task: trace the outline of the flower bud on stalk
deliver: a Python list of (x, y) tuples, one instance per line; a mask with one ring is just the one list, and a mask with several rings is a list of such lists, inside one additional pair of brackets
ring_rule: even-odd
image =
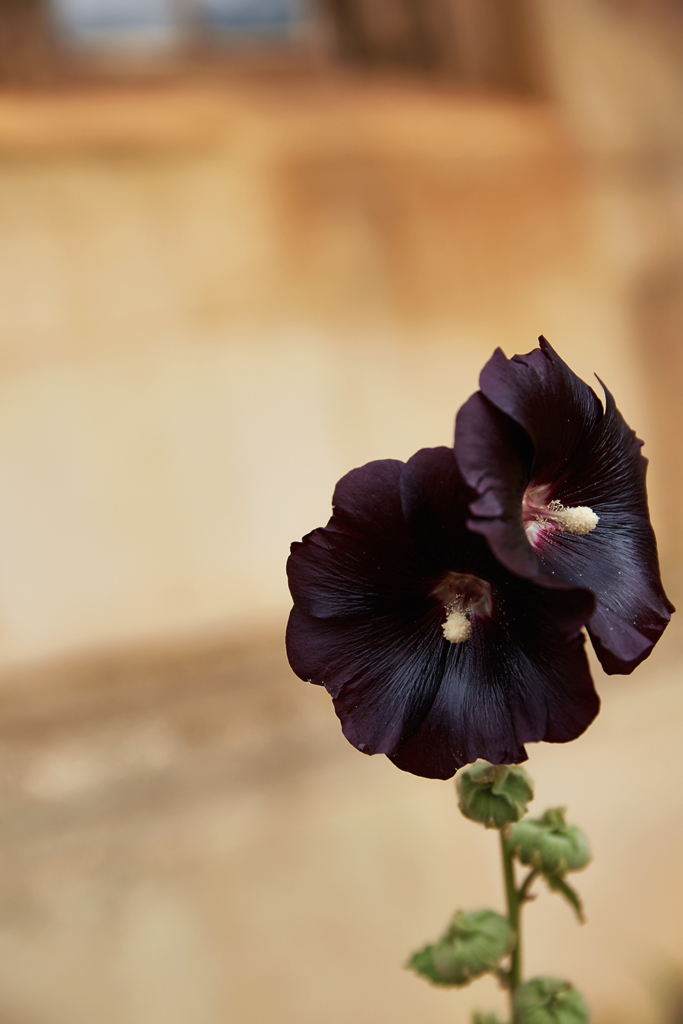
[(459, 797), (459, 807), (464, 816), (489, 828), (501, 829), (521, 819), (526, 812), (528, 802), (533, 799), (533, 785), (525, 771), (516, 765), (494, 765), (484, 760), (480, 760), (461, 770), (456, 777), (456, 786)]
[(588, 1024), (590, 1017), (589, 1009), (583, 997), (570, 983), (551, 977), (538, 977), (524, 984), (515, 993), (513, 1004), (516, 1024)]
[(514, 934), (507, 920), (491, 910), (479, 910), (466, 913), (460, 912), (455, 914), (448, 929), (437, 943), (425, 947), (411, 957), (408, 966), (435, 984), (444, 985), (464, 985), (478, 976), (496, 968), (500, 960), (508, 954), (514, 944)]
[(580, 870), (589, 862), (591, 854), (587, 839), (579, 828), (565, 823), (563, 808), (549, 809), (540, 819), (527, 819), (514, 824), (510, 829), (510, 843), (518, 859), (523, 863), (533, 867), (547, 875), (563, 875), (567, 872)]

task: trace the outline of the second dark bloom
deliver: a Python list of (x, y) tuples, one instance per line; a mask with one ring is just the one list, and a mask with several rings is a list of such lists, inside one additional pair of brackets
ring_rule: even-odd
[(499, 348), (481, 372), (480, 389), (459, 411), (456, 423), (455, 450), (463, 476), (474, 492), (468, 526), (486, 538), (494, 554), (513, 573), (548, 587), (588, 587), (597, 601), (587, 628), (598, 656), (607, 673), (629, 673), (651, 652), (674, 611), (661, 584), (655, 538), (650, 522), (645, 482), (646, 462), (641, 453), (642, 443), (624, 420), (606, 388), (604, 408), (594, 391), (571, 371), (543, 337), (539, 349), (508, 360)]

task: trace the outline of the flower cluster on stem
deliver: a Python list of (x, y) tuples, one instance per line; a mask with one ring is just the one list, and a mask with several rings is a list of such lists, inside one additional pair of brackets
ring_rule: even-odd
[[(421, 449), (407, 461), (380, 459), (350, 471), (336, 484), (330, 521), (293, 544), (287, 567), (293, 603), (285, 638), (290, 665), (298, 676), (329, 691), (345, 737), (363, 754), (385, 754), (398, 769), (428, 778), (449, 780), (457, 771), (460, 807), (465, 816), (499, 832), (507, 903), (506, 917), (489, 910), (456, 914), (440, 939), (412, 956), (411, 967), (436, 985), (462, 985), (485, 972), (494, 973), (509, 991), (511, 1024), (585, 1024), (589, 1015), (582, 997), (569, 983), (551, 977), (522, 981), (522, 912), (537, 879), (567, 900), (583, 921), (582, 903), (566, 876), (586, 865), (590, 850), (580, 830), (565, 822), (563, 808), (551, 808), (538, 819), (524, 817), (533, 790), (519, 764), (527, 759), (526, 743), (575, 740), (595, 719), (600, 707), (585, 651), (586, 635), (606, 673), (630, 673), (652, 652), (674, 611), (661, 583), (656, 543), (649, 516), (642, 443), (623, 418), (605, 387), (603, 403), (541, 336), (536, 350), (509, 359), (498, 348), (480, 373), (479, 388), (457, 413), (453, 446)], [(478, 1015), (475, 1024), (500, 1024), (493, 1015)], [(529, 868), (520, 885), (515, 878), (516, 863)]]

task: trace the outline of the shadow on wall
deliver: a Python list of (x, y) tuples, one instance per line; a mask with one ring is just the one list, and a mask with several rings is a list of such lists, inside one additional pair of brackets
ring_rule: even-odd
[(0, 5), (0, 84), (18, 85), (48, 86), (53, 82), (56, 68), (56, 47), (48, 5), (44, 0), (4, 0)]
[(544, 90), (544, 78), (539, 58), (540, 50), (533, 7), (527, 0), (319, 0), (319, 7), (334, 37), (333, 50), (342, 61), (369, 68), (407, 68), (430, 74), (445, 74), (468, 86), (491, 88), (518, 94), (538, 95)]

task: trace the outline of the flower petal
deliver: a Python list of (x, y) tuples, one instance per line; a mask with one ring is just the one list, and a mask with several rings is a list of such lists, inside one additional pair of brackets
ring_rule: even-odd
[(524, 743), (537, 741), (566, 742), (579, 736), (593, 720), (599, 711), (599, 699), (594, 689), (579, 630), (592, 605), (586, 591), (548, 591), (516, 580), (511, 586), (515, 599), (506, 602), (504, 621), (475, 625), (471, 641), (449, 651), (444, 677), (433, 704), (420, 727), (391, 759), (401, 769), (427, 777), (447, 779), (460, 767), (481, 757), (494, 763), (519, 763), (527, 758)]
[(325, 686), (334, 698), (336, 711), (347, 739), (365, 753), (394, 753), (403, 741), (414, 732), (429, 710), (442, 677), (448, 647), (441, 630), (441, 608), (433, 600), (420, 615), (401, 614), (369, 619), (321, 619), (308, 615), (294, 607), (290, 615), (287, 632), (287, 651), (292, 668), (302, 678)]
[(405, 465), (400, 482), (400, 493), (403, 513), (409, 535), (424, 564), (433, 574), (442, 576), (448, 570), (469, 573), (482, 568), (482, 558), (486, 564), (493, 562), (481, 540), (469, 533), (465, 525), (468, 514), (468, 497), (452, 448), (443, 447), (420, 449)]
[[(459, 413), (456, 425), (456, 455), (465, 480), (476, 491), (469, 528), (485, 536), (497, 558), (513, 572), (549, 587), (566, 585), (590, 588), (598, 602), (588, 630), (605, 671), (629, 673), (647, 656), (668, 623), (672, 609), (661, 585), (655, 538), (650, 524), (645, 483), (646, 462), (640, 451), (642, 444), (617, 410), (611, 394), (605, 389), (605, 412), (594, 392), (567, 367), (543, 338), (540, 350), (508, 360), (499, 349), (481, 373), (482, 395), (472, 397)], [(533, 547), (528, 541), (522, 520), (521, 484), (526, 470), (528, 486), (546, 488), (546, 501), (557, 500), (567, 507), (588, 506), (600, 517), (597, 528), (581, 537), (556, 529), (541, 530)]]
[(595, 392), (564, 363), (545, 339), (540, 337), (540, 347), (523, 356), (517, 355), (508, 360), (501, 349), (497, 349), (482, 371), (480, 377), (480, 390), (491, 402), (526, 431), (534, 446), (534, 458), (530, 473), (533, 479), (547, 476), (547, 482), (552, 482), (564, 471), (567, 456), (589, 435), (602, 418), (602, 406)]
[(319, 617), (368, 616), (388, 614), (403, 607), (414, 598), (416, 581), (424, 577), (424, 571), (407, 531), (401, 507), (399, 482), (405, 464), (394, 460), (382, 460), (369, 463), (348, 473), (337, 485), (333, 498), (334, 512), (326, 527), (315, 530), (293, 545), (287, 565), (290, 589), (295, 602), (301, 610)]
[(457, 413), (455, 451), (458, 464), (464, 479), (475, 492), (475, 498), (468, 503), (471, 515), (467, 525), (473, 531), (485, 536), (494, 553), (507, 568), (529, 580), (548, 586), (567, 587), (563, 579), (555, 578), (536, 555), (527, 538), (522, 518), (522, 499), (530, 481), (533, 448), (529, 436), (508, 416), (498, 410), (481, 392), (476, 392)]

